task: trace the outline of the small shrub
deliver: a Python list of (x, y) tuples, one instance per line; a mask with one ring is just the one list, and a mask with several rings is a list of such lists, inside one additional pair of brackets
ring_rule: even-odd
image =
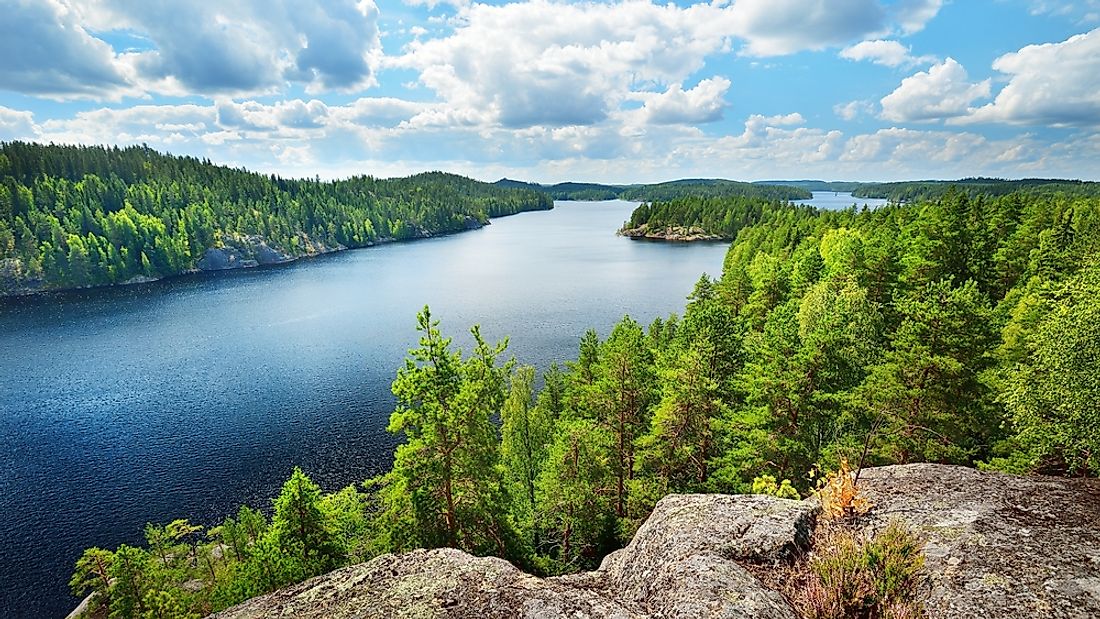
[(827, 526), (819, 531), (814, 551), (806, 566), (807, 576), (789, 596), (806, 619), (912, 619), (925, 617), (923, 602), (926, 585), (922, 544), (904, 525), (895, 522), (868, 540), (840, 526)]
[(776, 477), (764, 474), (753, 479), (752, 486), (752, 493), (768, 495), (784, 498), (798, 500), (802, 498), (788, 479), (783, 479), (781, 483), (777, 483)]

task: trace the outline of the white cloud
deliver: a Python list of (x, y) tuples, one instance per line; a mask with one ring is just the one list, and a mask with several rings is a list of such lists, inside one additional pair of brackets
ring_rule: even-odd
[(889, 40), (867, 40), (846, 48), (839, 53), (842, 58), (855, 61), (868, 61), (881, 65), (891, 67), (909, 66), (936, 61), (935, 56), (913, 56), (910, 48), (903, 45), (899, 41)]
[(0, 106), (0, 140), (33, 139), (37, 136), (37, 129), (34, 123), (34, 118), (31, 112), (15, 110), (6, 107)]
[[(372, 0), (333, 0), (323, 3), (304, 3), (293, 0), (241, 0), (229, 3), (215, 3), (199, 0), (17, 0), (0, 23), (0, 53), (5, 60), (0, 69), (0, 88), (35, 94), (113, 98), (143, 92), (183, 95), (270, 93), (281, 91), (289, 81), (304, 84), (309, 92), (361, 89), (374, 84), (374, 69), (382, 55), (378, 27), (378, 10)], [(151, 48), (118, 53), (90, 32), (121, 32), (147, 40)]]
[(857, 100), (846, 103), (834, 105), (833, 112), (840, 118), (847, 121), (851, 121), (864, 114), (871, 114), (874, 110), (874, 106), (871, 102), (862, 100)]
[(79, 16), (60, 0), (17, 0), (4, 3), (0, 31), (0, 88), (37, 95), (56, 97), (108, 97), (126, 85), (126, 78), (115, 60), (112, 49), (104, 42), (91, 36), (78, 21)]
[[(1070, 136), (1015, 135), (996, 140), (965, 131), (924, 131), (897, 127), (850, 135), (809, 125), (800, 113), (748, 116), (740, 133), (713, 136), (686, 125), (647, 125), (635, 128), (610, 122), (590, 126), (534, 127), (519, 130), (474, 126), (436, 127), (396, 121), (401, 117), (426, 111), (406, 102), (366, 99), (339, 106), (320, 107), (310, 101), (289, 100), (268, 104), (253, 101), (90, 110), (70, 117), (37, 122), (31, 113), (0, 107), (0, 136), (67, 143), (147, 143), (155, 148), (212, 159), (220, 163), (291, 176), (403, 175), (427, 169), (443, 169), (490, 180), (504, 176), (544, 181), (573, 179), (609, 182), (652, 181), (691, 176), (710, 176), (750, 180), (766, 178), (811, 176), (832, 179), (955, 178), (964, 174), (1016, 177), (1037, 175), (1095, 178), (1093, 161), (1100, 160), (1100, 132), (1079, 132)], [(363, 118), (386, 120), (373, 126), (360, 123)]]
[(449, 115), (480, 124), (510, 127), (589, 125), (604, 121), (633, 91), (643, 91), (654, 85), (681, 83), (701, 67), (706, 56), (725, 48), (727, 35), (718, 21), (725, 9), (705, 4), (684, 9), (641, 2), (605, 4), (563, 4), (535, 0), (502, 6), (473, 5), (462, 13), (462, 21), (448, 37), (413, 41), (404, 55), (391, 61), (396, 66), (418, 70), (420, 82), (435, 92), (450, 108)]
[(885, 29), (888, 19), (887, 10), (875, 0), (739, 0), (732, 5), (728, 16), (734, 33), (748, 42), (747, 51), (754, 55), (762, 56), (783, 55), (806, 49), (818, 49), (841, 44), (854, 38)]
[(895, 13), (895, 19), (904, 34), (911, 34), (922, 30), (929, 21), (936, 16), (944, 3), (944, 0), (901, 0), (892, 6)]
[(286, 81), (305, 83), (311, 92), (327, 89), (353, 89), (372, 83), (372, 64), (381, 53), (377, 24), (378, 12), (373, 0), (339, 0), (323, 3), (301, 3), (288, 0), (249, 0), (215, 4), (200, 0), (109, 0), (115, 21), (148, 37), (157, 49), (123, 56), (144, 79), (177, 83), (188, 93), (224, 93), (265, 92), (276, 90)]
[(701, 80), (695, 87), (685, 91), (679, 83), (673, 84), (663, 93), (646, 92), (630, 95), (645, 103), (640, 112), (646, 123), (659, 124), (691, 124), (711, 122), (721, 119), (723, 112), (728, 105), (723, 99), (732, 82), (722, 76)]
[(909, 1), (884, 4), (878, 0), (744, 0), (696, 4), (686, 7), (637, 0), (605, 3), (571, 3), (533, 0), (502, 5), (470, 4), (456, 14), (449, 35), (411, 41), (401, 56), (385, 60), (386, 66), (416, 70), (421, 84), (432, 90), (447, 106), (446, 110), (432, 110), (416, 120), (421, 125), (457, 123), (514, 128), (598, 125), (619, 113), (626, 101), (642, 100), (649, 109), (646, 116), (653, 122), (690, 122), (717, 119), (723, 105), (716, 99), (718, 83), (705, 81), (688, 92), (681, 89), (711, 55), (729, 53), (740, 40), (744, 54), (767, 56), (826, 48), (877, 33), (914, 28), (938, 12), (939, 2)]
[(1028, 46), (1000, 57), (992, 63), (994, 69), (1009, 76), (1009, 80), (992, 102), (977, 109), (965, 121), (970, 122), (998, 122), (1035, 125), (1076, 126), (1100, 126), (1100, 28), (1089, 32), (1073, 36), (1063, 42)]
[(964, 67), (949, 56), (944, 62), (934, 65), (927, 71), (922, 71), (904, 79), (896, 90), (881, 99), (882, 112), (881, 117), (886, 120), (897, 122), (926, 122), (959, 117), (971, 112), (974, 101), (990, 97), (991, 83), (988, 79), (978, 83), (971, 83)]
[(1066, 17), (1079, 23), (1086, 24), (1100, 22), (1100, 0), (1031, 0), (1030, 12), (1034, 15), (1049, 15), (1059, 17)]

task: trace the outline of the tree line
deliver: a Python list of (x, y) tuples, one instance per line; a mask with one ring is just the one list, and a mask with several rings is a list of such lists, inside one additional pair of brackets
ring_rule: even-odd
[(389, 552), (445, 546), (504, 557), (537, 574), (557, 574), (595, 567), (606, 553), (626, 543), (662, 496), (672, 492), (769, 493), (796, 497), (810, 490), (819, 471), (844, 459), (863, 466), (926, 461), (1062, 475), (1100, 476), (1100, 199), (1021, 192), (998, 197), (951, 191), (936, 199), (875, 209), (822, 212), (806, 208), (765, 208), (735, 235), (721, 278), (700, 277), (683, 313), (642, 325), (626, 316), (603, 337), (591, 330), (580, 339), (576, 359), (541, 373), (507, 358), (507, 342), (485, 342), (476, 326), (470, 351), (457, 351), (426, 307), (416, 318), (420, 339), (392, 383), (397, 402), (388, 429), (403, 437), (388, 473), (327, 495), (296, 469), (267, 513), (247, 507), (205, 532), (184, 521), (147, 527), (145, 548), (90, 549), (79, 559), (72, 583), (75, 594), (97, 591), (97, 601), (116, 617), (200, 615), (333, 568)]
[(1084, 196), (1100, 196), (1100, 182), (1062, 179), (1045, 179), (1035, 178), (1014, 180), (978, 177), (949, 181), (906, 181), (887, 183), (872, 183), (862, 184), (853, 190), (853, 196), (861, 198), (878, 198), (898, 202), (940, 197), (949, 192), (964, 191), (972, 196), (982, 195), (993, 196), (1021, 192), (1052, 196), (1058, 194)]
[(457, 232), (495, 217), (528, 210), (553, 208), (550, 198), (533, 191), (500, 187), (437, 171), (394, 180), (362, 176), (324, 183), (317, 179), (286, 179), (213, 164), (208, 160), (162, 154), (143, 146), (126, 147), (66, 146), (11, 142), (0, 144), (0, 294), (30, 290), (70, 288), (124, 283), (137, 277), (158, 278), (193, 270), (206, 250), (236, 243), (244, 237), (259, 237), (276, 250), (292, 258), (328, 249), (366, 246), (384, 240), (402, 240), (430, 234)]
[(686, 179), (650, 184), (620, 185), (609, 185), (593, 183), (568, 182), (546, 185), (513, 180), (505, 178), (493, 184), (504, 187), (529, 189), (545, 193), (555, 200), (592, 201), (619, 199), (633, 201), (665, 201), (685, 197), (751, 197), (769, 200), (792, 200), (809, 199), (813, 196), (810, 190), (798, 184), (784, 183), (769, 184), (765, 183), (750, 183), (720, 179)]

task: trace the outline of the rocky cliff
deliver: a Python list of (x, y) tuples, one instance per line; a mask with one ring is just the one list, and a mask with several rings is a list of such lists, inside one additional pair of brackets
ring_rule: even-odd
[[(501, 559), (473, 557), (457, 550), (443, 549), (382, 556), (249, 601), (215, 616), (221, 619), (248, 619), (264, 617), (405, 617), (492, 618), (516, 617), (581, 618), (702, 617), (792, 619), (798, 617), (780, 594), (767, 588), (752, 573), (781, 564), (808, 547), (819, 509), (813, 500), (799, 502), (762, 496), (674, 495), (662, 500), (628, 547), (607, 557), (596, 572), (546, 579), (527, 575)], [(924, 541), (930, 584), (927, 605), (930, 617), (995, 619), (1015, 617), (1100, 617), (1100, 482), (1081, 480), (1024, 478), (941, 465), (907, 465), (864, 470), (859, 485), (874, 505), (859, 525), (874, 531), (893, 519), (905, 521)]]

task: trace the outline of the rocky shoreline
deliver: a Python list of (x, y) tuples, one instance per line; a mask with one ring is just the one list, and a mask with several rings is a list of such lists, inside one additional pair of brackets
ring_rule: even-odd
[(482, 228), (492, 223), (488, 221), (483, 223), (469, 216), (464, 229), (452, 232), (440, 232), (434, 233), (422, 228), (416, 229), (409, 239), (383, 237), (359, 246), (349, 247), (339, 244), (332, 246), (311, 239), (304, 233), (299, 233), (297, 237), (302, 253), (293, 255), (270, 246), (266, 239), (259, 235), (239, 236), (224, 236), (219, 241), (219, 245), (207, 249), (196, 263), (196, 268), (161, 277), (138, 275), (125, 281), (111, 284), (56, 288), (46, 287), (44, 281), (23, 282), (14, 285), (4, 281), (4, 266), (0, 263), (0, 299), (8, 297), (23, 297), (49, 293), (127, 286), (149, 283), (199, 273), (243, 269), (284, 264), (337, 252), (448, 235)]
[(637, 240), (649, 240), (675, 242), (715, 242), (732, 240), (722, 235), (710, 233), (698, 226), (670, 226), (651, 228), (648, 223), (636, 228), (623, 228), (617, 233), (622, 236)]

